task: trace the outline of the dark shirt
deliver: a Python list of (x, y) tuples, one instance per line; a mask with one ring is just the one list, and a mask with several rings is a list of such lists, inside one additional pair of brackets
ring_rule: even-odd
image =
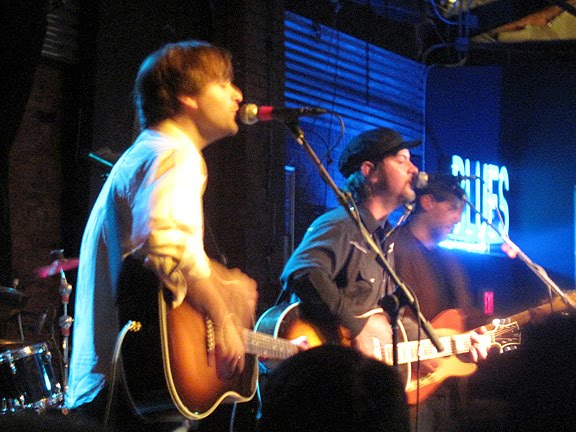
[[(354, 220), (350, 217), (344, 208), (339, 207), (317, 218), (309, 227), (302, 241), (288, 261), (281, 276), (281, 280), (286, 290), (295, 294), (300, 298), (304, 310), (314, 318), (322, 321), (332, 320), (349, 330), (351, 337), (356, 337), (361, 331), (367, 319), (357, 317), (377, 307), (379, 302), (385, 292), (388, 281), (383, 265), (364, 239)], [(360, 205), (359, 209), (362, 221), (370, 234), (375, 235), (380, 225), (364, 207)]]
[(438, 247), (430, 249), (414, 236), (407, 224), (398, 229), (392, 236), (394, 243), (394, 267), (400, 279), (413, 290), (418, 300), (422, 313), (426, 319), (431, 320), (446, 309), (461, 309), (470, 320), (477, 320), (478, 313), (473, 309), (469, 293), (469, 285), (466, 273), (453, 253)]

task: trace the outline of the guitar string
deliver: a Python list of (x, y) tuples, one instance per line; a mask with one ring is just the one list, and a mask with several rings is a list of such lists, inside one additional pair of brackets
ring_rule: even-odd
[(269, 335), (255, 332), (246, 331), (245, 334), (248, 344), (253, 347), (268, 350), (268, 354), (277, 354), (275, 355), (283, 354), (283, 358), (288, 354), (294, 354), (298, 351), (298, 347), (292, 344), (290, 341), (282, 339), (275, 338)]
[[(444, 349), (438, 352), (429, 339), (418, 341), (409, 341), (404, 343), (404, 347), (400, 353), (403, 361), (408, 362), (409, 359), (416, 358), (424, 358), (430, 355), (442, 354), (443, 356), (463, 353), (469, 350), (472, 344), (469, 333), (468, 334), (458, 335), (442, 337), (440, 340), (449, 343), (441, 343)], [(517, 324), (507, 324), (505, 328), (499, 327), (490, 332), (491, 339), (496, 345), (496, 339), (500, 336), (504, 335), (510, 332), (510, 327), (517, 329)], [(392, 347), (386, 344), (381, 350), (382, 355), (388, 362), (392, 355), (391, 351)], [(456, 347), (461, 346), (461, 349), (453, 349), (452, 346)]]

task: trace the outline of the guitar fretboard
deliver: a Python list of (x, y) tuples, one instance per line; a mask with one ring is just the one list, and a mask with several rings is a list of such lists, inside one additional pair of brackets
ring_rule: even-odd
[(272, 336), (262, 333), (253, 332), (246, 330), (244, 332), (244, 338), (246, 351), (251, 354), (265, 357), (269, 359), (273, 359), (280, 360), (285, 359), (295, 354), (299, 351), (299, 348), (288, 340), (276, 338)]
[[(469, 352), (471, 345), (470, 334), (459, 334), (459, 335), (440, 337), (439, 339), (443, 349), (439, 353), (429, 339), (418, 341), (411, 341), (398, 344), (398, 364), (410, 363), (419, 360), (424, 360)], [(390, 344), (384, 346), (383, 353), (383, 358), (387, 364), (393, 364), (393, 346)]]

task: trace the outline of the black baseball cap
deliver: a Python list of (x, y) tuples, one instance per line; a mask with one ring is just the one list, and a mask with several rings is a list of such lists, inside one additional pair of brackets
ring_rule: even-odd
[(359, 169), (364, 161), (378, 162), (387, 156), (395, 154), (402, 149), (408, 149), (421, 145), (421, 140), (411, 141), (405, 141), (401, 135), (396, 131), (388, 128), (381, 127), (363, 132), (352, 139), (343, 151), (340, 157), (339, 164), (339, 169), (343, 176), (346, 178)]

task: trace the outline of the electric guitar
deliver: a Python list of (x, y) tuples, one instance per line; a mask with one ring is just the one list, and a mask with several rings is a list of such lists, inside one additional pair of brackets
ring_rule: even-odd
[[(472, 343), (470, 333), (464, 333), (464, 318), (460, 311), (452, 309), (441, 313), (431, 322), (438, 333), (442, 349), (439, 353), (429, 339), (417, 341), (402, 342), (398, 344), (398, 363), (404, 367), (403, 375), (406, 379), (406, 391), (408, 403), (413, 405), (424, 400), (430, 395), (448, 378), (468, 376), (477, 370), (477, 364), (462, 361), (456, 355), (468, 353)], [(336, 343), (349, 346), (351, 341), (341, 327), (318, 323), (313, 323), (301, 315), (298, 303), (284, 303), (268, 309), (260, 318), (255, 326), (255, 331), (290, 340), (305, 336), (311, 348), (326, 343)], [(527, 324), (532, 318), (542, 316), (551, 312), (565, 309), (565, 304), (558, 297), (552, 304), (545, 304), (501, 320), (495, 320), (486, 326), (492, 345), (498, 347), (501, 352), (515, 348), (521, 343), (520, 326)], [(438, 365), (434, 372), (421, 376), (412, 373), (410, 364), (419, 360), (438, 359)], [(391, 344), (379, 344), (380, 358), (388, 364), (392, 364), (393, 348)], [(274, 368), (275, 362), (263, 361), (263, 367)], [(574, 298), (576, 294), (572, 293), (569, 297)], [(375, 309), (376, 313), (383, 312)]]
[[(122, 347), (123, 380), (129, 399), (137, 413), (150, 420), (175, 414), (190, 419), (199, 420), (208, 416), (222, 403), (247, 402), (255, 395), (258, 378), (258, 366), (257, 355), (272, 358), (288, 358), (300, 349), (289, 341), (243, 329), (243, 335), (246, 353), (244, 372), (228, 378), (221, 378), (217, 372), (215, 349), (215, 325), (185, 301), (174, 309), (170, 308), (171, 299), (168, 291), (163, 289), (154, 273), (137, 262), (126, 260), (120, 278), (119, 304), (121, 324), (129, 320), (142, 322), (141, 331), (127, 334)], [(244, 275), (236, 280), (226, 279), (227, 291), (234, 293), (234, 283), (256, 283)], [(218, 268), (219, 276), (224, 278), (223, 269)], [(249, 323), (241, 322), (242, 326), (249, 327)], [(239, 276), (238, 272), (231, 276)]]

